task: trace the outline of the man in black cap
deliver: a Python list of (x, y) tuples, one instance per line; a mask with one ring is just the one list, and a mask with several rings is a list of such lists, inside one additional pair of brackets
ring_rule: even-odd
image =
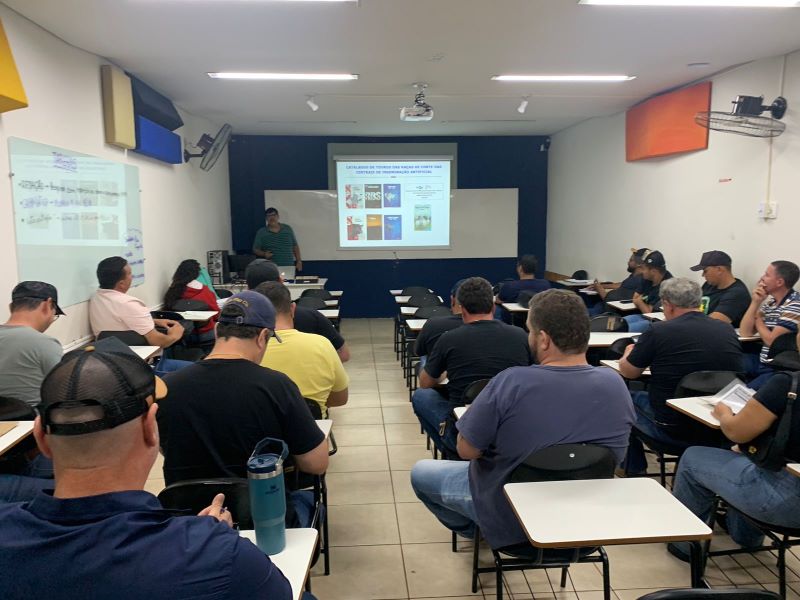
[(701, 271), (706, 281), (702, 288), (703, 297), (701, 306), (706, 314), (715, 319), (730, 323), (735, 327), (739, 327), (740, 322), (750, 303), (750, 293), (746, 285), (740, 280), (734, 277), (731, 270), (732, 260), (728, 254), (719, 250), (714, 250), (703, 253), (699, 263), (689, 269), (693, 271)]
[[(66, 599), (82, 596), (126, 599), (182, 597), (248, 598), (265, 597), (289, 600), (292, 596), (288, 581), (261, 551), (231, 528), (232, 522), (224, 507), (224, 496), (220, 493), (199, 516), (173, 516), (143, 487), (159, 452), (159, 437), (154, 400), (166, 396), (166, 386), (144, 362), (118, 341), (68, 353), (43, 381), (34, 434), (41, 451), (54, 460), (56, 489), (40, 493), (31, 502), (0, 505), (0, 597)], [(119, 349), (99, 349), (116, 345)]]
[[(663, 281), (672, 278), (672, 274), (667, 270), (664, 256), (660, 251), (654, 250), (644, 254), (643, 259), (642, 278), (651, 283), (651, 287), (645, 292), (634, 294), (632, 300), (637, 309), (644, 314), (662, 310), (660, 298), (660, 286)], [(630, 332), (645, 332), (650, 326), (651, 322), (641, 315), (630, 315), (625, 317)]]
[(43, 379), (62, 357), (63, 351), (59, 341), (43, 333), (64, 313), (58, 305), (58, 297), (56, 288), (48, 283), (35, 281), (25, 281), (18, 284), (12, 291), (12, 299), (9, 309), (11, 314), (7, 322), (0, 326), (0, 347), (8, 349), (0, 353), (0, 396), (24, 401), (33, 407), (39, 402), (39, 389)]
[[(294, 320), (295, 329), (302, 332), (321, 335), (330, 341), (343, 364), (350, 359), (349, 349), (346, 344), (345, 340), (332, 324), (330, 320), (318, 311), (307, 307), (296, 306)], [(262, 259), (257, 259), (248, 265), (245, 274), (248, 289), (252, 290), (264, 282), (275, 281), (283, 283), (283, 279), (276, 264), (270, 261)]]
[(274, 261), (279, 266), (294, 266), (297, 271), (302, 271), (302, 261), (299, 246), (292, 228), (288, 225), (281, 223), (278, 210), (271, 206), (265, 212), (266, 226), (259, 229), (255, 237), (253, 245), (253, 252), (259, 257)]
[[(245, 291), (229, 297), (221, 311), (216, 328), (217, 339), (212, 351), (204, 360), (169, 375), (170, 396), (161, 403), (158, 418), (164, 462), (164, 477), (167, 485), (183, 480), (214, 477), (246, 477), (246, 464), (256, 444), (267, 436), (285, 441), (296, 466), (305, 473), (322, 474), (328, 467), (328, 443), (314, 420), (296, 385), (284, 374), (260, 365), (270, 337), (274, 335), (277, 313), (268, 298), (256, 291)], [(286, 523), (291, 527), (309, 527), (314, 504), (312, 492), (295, 491), (287, 499)]]

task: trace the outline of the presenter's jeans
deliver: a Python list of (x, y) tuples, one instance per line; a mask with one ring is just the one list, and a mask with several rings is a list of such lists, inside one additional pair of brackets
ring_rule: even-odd
[[(680, 461), (673, 491), (674, 495), (699, 518), (708, 523), (711, 519), (716, 497), (720, 497), (746, 514), (771, 524), (792, 527), (800, 527), (800, 479), (785, 470), (775, 472), (762, 469), (754, 464), (744, 455), (724, 449), (701, 447), (692, 447), (685, 452)], [(729, 511), (727, 519), (728, 530), (734, 541), (744, 547), (754, 547), (762, 544), (764, 536), (737, 511)]]
[(416, 462), (411, 472), (411, 484), (416, 495), (438, 520), (447, 528), (466, 538), (474, 538), (477, 517), (469, 486), (468, 472), (470, 463), (465, 461), (431, 460), (427, 459)]
[(419, 388), (412, 394), (412, 407), (420, 422), (423, 429), (438, 449), (446, 456), (457, 456), (456, 446), (457, 436), (455, 427), (451, 426), (447, 427), (444, 437), (440, 435), (440, 425), (451, 417), (454, 405), (433, 388)]

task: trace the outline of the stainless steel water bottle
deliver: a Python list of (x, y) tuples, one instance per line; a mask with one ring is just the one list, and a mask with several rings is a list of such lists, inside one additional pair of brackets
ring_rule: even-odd
[(285, 526), (286, 500), (283, 470), (283, 464), (288, 455), (288, 446), (281, 440), (266, 437), (257, 444), (247, 464), (251, 510), (256, 536), (257, 546), (268, 555), (276, 554), (285, 548)]

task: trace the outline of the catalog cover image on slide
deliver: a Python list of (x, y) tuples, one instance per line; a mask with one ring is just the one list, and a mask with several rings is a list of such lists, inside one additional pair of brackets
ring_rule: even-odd
[(400, 184), (383, 184), (383, 204), (384, 208), (400, 208), (400, 196), (401, 188)]
[(347, 209), (364, 209), (364, 194), (363, 185), (357, 184), (346, 184), (345, 189), (345, 204)]
[(383, 236), (382, 215), (378, 214), (367, 214), (367, 240), (382, 240)]
[(347, 216), (347, 239), (352, 241), (365, 240), (365, 229), (364, 218), (360, 216)]
[(402, 240), (402, 215), (384, 215), (384, 240)]
[(427, 205), (415, 205), (414, 210), (414, 231), (431, 231), (431, 206), (426, 204)]
[(381, 184), (364, 184), (364, 190), (365, 202), (366, 208), (371, 209), (382, 208), (382, 188)]

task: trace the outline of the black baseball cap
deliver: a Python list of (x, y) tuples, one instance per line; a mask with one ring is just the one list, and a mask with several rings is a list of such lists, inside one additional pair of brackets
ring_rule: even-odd
[(218, 319), (218, 323), (225, 324), (248, 326), (269, 329), (278, 342), (282, 341), (275, 333), (275, 327), (276, 311), (271, 301), (264, 295), (249, 289), (227, 298)]
[(274, 207), (270, 207), (266, 209), (265, 214), (267, 216), (274, 214), (279, 214), (278, 210)]
[(643, 261), (645, 265), (652, 267), (660, 267), (662, 268), (666, 266), (665, 258), (661, 252), (656, 250), (653, 250), (643, 255)]
[(701, 257), (699, 264), (690, 267), (690, 271), (700, 271), (706, 267), (715, 266), (721, 266), (730, 267), (732, 264), (732, 259), (727, 253), (717, 250), (711, 250), (713, 251), (704, 252)]
[(249, 264), (245, 270), (245, 279), (249, 289), (253, 289), (265, 281), (280, 281), (281, 277), (279, 269), (276, 264), (265, 259), (256, 259)]
[(151, 397), (156, 400), (167, 396), (167, 385), (154, 374), (152, 368), (117, 338), (107, 338), (92, 345), (67, 353), (43, 380), (41, 388), (41, 401), (37, 407), (45, 432), (54, 435), (82, 435), (113, 428), (132, 420), (146, 413), (152, 403)]
[(57, 315), (63, 315), (65, 314), (58, 304), (58, 297), (56, 288), (52, 285), (45, 282), (35, 281), (23, 281), (16, 286), (12, 292), (12, 301), (24, 298), (42, 299), (43, 300), (52, 299), (54, 304), (54, 308)]

